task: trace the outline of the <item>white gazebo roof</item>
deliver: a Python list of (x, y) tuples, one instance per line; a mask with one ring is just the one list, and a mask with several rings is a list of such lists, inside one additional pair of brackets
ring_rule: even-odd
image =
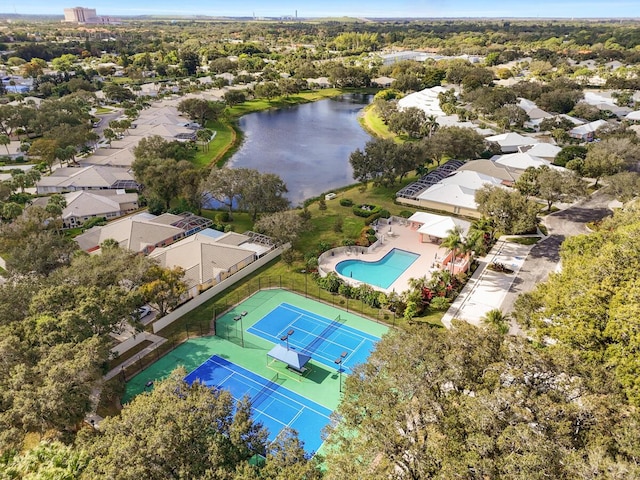
[(419, 233), (438, 238), (444, 238), (448, 236), (451, 230), (453, 230), (458, 226), (461, 230), (461, 236), (466, 237), (471, 224), (470, 222), (460, 219), (454, 217), (437, 215), (425, 212), (417, 212), (408, 219), (411, 221), (418, 223), (422, 223), (422, 226), (417, 230)]

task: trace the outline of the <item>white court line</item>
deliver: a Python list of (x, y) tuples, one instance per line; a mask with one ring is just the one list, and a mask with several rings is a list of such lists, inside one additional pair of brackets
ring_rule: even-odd
[[(266, 385), (272, 381), (252, 372), (259, 377), (266, 380), (268, 382), (262, 385), (255, 380), (218, 362), (211, 358), (207, 360), (227, 370), (232, 372), (232, 374), (225, 378), (225, 380), (234, 375), (236, 375), (247, 380), (252, 383), (260, 386), (259, 391), (261, 391), (264, 387), (272, 393), (268, 396), (293, 408), (301, 407), (307, 409), (321, 416), (328, 418), (328, 416), (312, 407), (298, 401), (293, 398), (286, 395), (281, 392), (268, 387)], [(240, 380), (241, 384), (252, 387), (255, 385), (250, 385), (245, 382)], [(298, 394), (304, 399), (314, 403), (313, 400)], [(284, 425), (281, 421), (274, 418), (273, 419)], [(284, 399), (293, 403), (290, 403), (282, 400)], [(286, 387), (282, 387), (286, 390), (289, 391)]]

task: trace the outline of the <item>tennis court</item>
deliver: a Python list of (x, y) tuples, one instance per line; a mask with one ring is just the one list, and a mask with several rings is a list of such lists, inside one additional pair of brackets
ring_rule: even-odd
[(235, 400), (239, 400), (246, 396), (250, 397), (254, 411), (253, 416), (254, 421), (263, 423), (269, 432), (269, 440), (273, 441), (283, 428), (287, 426), (297, 431), (300, 439), (304, 442), (306, 452), (316, 452), (322, 444), (321, 431), (329, 422), (330, 410), (280, 385), (277, 375), (269, 380), (216, 355), (215, 354), (184, 378), (188, 384), (198, 381), (207, 386), (229, 390)]
[(346, 373), (350, 373), (352, 367), (360, 363), (364, 363), (373, 349), (379, 338), (346, 325), (339, 314), (335, 319), (330, 319), (285, 302), (283, 302), (272, 310), (253, 325), (246, 330), (248, 332), (275, 343), (282, 343), (286, 341), (288, 348), (295, 349), (311, 356), (313, 360), (335, 369), (336, 360), (341, 358), (341, 367)]

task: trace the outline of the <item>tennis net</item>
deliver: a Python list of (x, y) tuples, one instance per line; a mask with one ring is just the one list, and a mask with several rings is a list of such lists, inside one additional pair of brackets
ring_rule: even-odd
[(271, 392), (275, 391), (275, 389), (278, 385), (277, 381), (279, 377), (277, 373), (276, 373), (267, 384), (265, 384), (259, 392), (252, 398), (251, 402), (252, 408), (256, 409), (265, 399), (271, 395)]
[(305, 347), (303, 347), (302, 351), (307, 354), (312, 354), (334, 331), (338, 329), (339, 325), (343, 322), (339, 314), (316, 338)]

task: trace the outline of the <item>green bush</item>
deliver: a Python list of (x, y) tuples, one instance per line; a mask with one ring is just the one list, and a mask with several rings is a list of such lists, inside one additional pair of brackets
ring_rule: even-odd
[(215, 218), (218, 223), (224, 223), (229, 222), (230, 218), (229, 212), (227, 211), (223, 211), (225, 212), (220, 212), (216, 214)]
[(349, 199), (343, 198), (345, 199), (340, 199), (339, 204), (340, 202), (340, 205), (345, 207), (349, 207), (353, 206), (353, 201)]
[(374, 222), (376, 220), (381, 217), (381, 213), (377, 213), (367, 217), (364, 222), (365, 225), (367, 226)]
[(388, 219), (391, 215), (389, 211), (385, 209), (382, 209), (379, 213), (380, 217)]
[(82, 226), (83, 230), (87, 230), (95, 226), (99, 226), (106, 225), (107, 221), (106, 217), (95, 217), (88, 220), (82, 224)]
[(353, 206), (352, 211), (357, 216), (366, 218), (381, 211), (381, 206), (369, 205), (364, 204), (362, 205)]
[(410, 211), (404, 210), (399, 213), (400, 218), (401, 217), (405, 218), (409, 218), (415, 213)]

